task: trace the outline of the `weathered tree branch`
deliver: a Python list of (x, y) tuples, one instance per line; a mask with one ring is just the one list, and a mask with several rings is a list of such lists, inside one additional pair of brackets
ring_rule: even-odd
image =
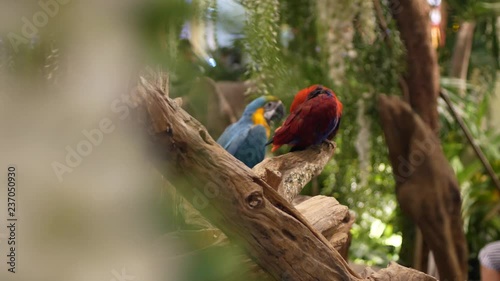
[(334, 153), (335, 147), (329, 143), (324, 143), (319, 147), (315, 147), (305, 151), (292, 152), (282, 155), (276, 157), (268, 158), (254, 167), (253, 172), (272, 186), (281, 195), (290, 203), (301, 191), (306, 184), (315, 176), (319, 175)]
[[(362, 280), (359, 276), (350, 269), (346, 262), (323, 235), (317, 232), (297, 210), (264, 181), (220, 147), (208, 134), (202, 125), (190, 116), (169, 98), (164, 96), (168, 91), (164, 81), (152, 83), (142, 80), (142, 84), (139, 88), (134, 100), (140, 99), (137, 103), (130, 103), (137, 106), (137, 119), (146, 127), (151, 139), (151, 147), (154, 151), (155, 161), (160, 171), (182, 194), (189, 201), (234, 242), (242, 247), (257, 263), (277, 280)], [(400, 280), (408, 280), (407, 276), (401, 273)], [(435, 280), (427, 275), (420, 280)], [(389, 268), (385, 272), (389, 272), (393, 269)]]
[(436, 279), (426, 274), (416, 270), (407, 268), (400, 265), (396, 263), (391, 262), (387, 269), (383, 269), (377, 272), (373, 273), (367, 277), (367, 280), (376, 281), (415, 281), (432, 280), (436, 280)]
[(355, 216), (346, 206), (342, 205), (333, 197), (321, 196), (314, 196), (296, 205), (295, 206), (300, 213), (303, 214), (316, 230), (322, 233), (339, 252), (346, 261), (350, 244), (351, 238), (350, 230), (355, 220)]
[[(315, 196), (307, 199), (294, 206), (301, 213), (314, 229), (323, 235), (341, 255), (347, 261), (348, 250), (350, 245), (351, 237), (350, 231), (355, 220), (355, 215), (349, 211), (347, 207), (340, 204), (334, 197), (320, 196)], [(188, 202), (184, 201), (182, 203), (185, 215), (186, 224), (203, 228), (204, 229), (214, 231), (214, 227), (196, 210)]]
[[(297, 210), (303, 214), (316, 230), (324, 235), (341, 254), (346, 261), (350, 239), (350, 230), (354, 221), (354, 217), (349, 211), (347, 207), (342, 205), (333, 197), (321, 196), (315, 196), (303, 201), (296, 206)], [(188, 259), (194, 255), (200, 254), (204, 251), (213, 251), (217, 252), (226, 251), (231, 251), (234, 247), (220, 230), (211, 228), (206, 229), (175, 232), (167, 235), (158, 240), (155, 244), (161, 248), (168, 248), (168, 244), (180, 244), (175, 242), (170, 241), (172, 238), (189, 237), (188, 241), (195, 244), (198, 250), (188, 252), (176, 258)], [(266, 280), (271, 277), (256, 264), (249, 260), (248, 256), (242, 255), (234, 257), (239, 259), (240, 264), (247, 266), (243, 271), (250, 275), (258, 275), (257, 280)], [(241, 280), (241, 270), (234, 272), (228, 272), (227, 280)], [(193, 210), (195, 221), (199, 221), (200, 214)], [(159, 250), (159, 252), (168, 252), (168, 250)], [(164, 256), (159, 258), (165, 259)], [(225, 279), (225, 276), (220, 277)]]

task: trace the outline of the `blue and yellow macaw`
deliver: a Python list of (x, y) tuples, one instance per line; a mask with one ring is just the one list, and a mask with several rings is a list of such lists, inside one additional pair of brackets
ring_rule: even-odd
[(285, 113), (285, 109), (282, 103), (277, 97), (266, 95), (253, 100), (245, 109), (241, 118), (235, 123), (227, 127), (217, 141), (220, 145), (235, 157), (251, 168), (262, 161), (265, 156), (265, 147), (270, 135), (270, 121), (278, 121), (282, 119)]

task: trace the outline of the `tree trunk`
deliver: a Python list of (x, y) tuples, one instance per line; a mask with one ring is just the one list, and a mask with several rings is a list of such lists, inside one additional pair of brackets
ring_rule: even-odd
[(437, 132), (439, 126), (438, 122), (437, 99), (439, 95), (439, 71), (436, 53), (432, 46), (431, 41), (430, 25), (429, 16), (430, 8), (426, 0), (391, 0), (391, 8), (407, 51), (407, 73), (404, 78), (409, 92), (409, 98), (411, 106), (434, 132)]
[(334, 147), (329, 145), (327, 149), (317, 149), (313, 148), (307, 151), (300, 151), (279, 156), (265, 159), (253, 168), (253, 171), (261, 178), (273, 187), (283, 197), (289, 202), (292, 202), (294, 198), (298, 195), (306, 184), (314, 177), (319, 175), (334, 153)]
[(461, 200), (457, 181), (453, 171), (442, 151), (439, 140), (419, 116), (412, 111), (408, 104), (395, 97), (381, 96), (379, 102), (382, 125), (389, 150), (390, 159), (396, 179), (396, 195), (402, 210), (418, 225), (425, 241), (434, 255), (441, 280), (453, 281), (466, 279), (467, 267), (467, 259), (466, 244), (461, 215)]
[[(407, 73), (405, 77), (411, 107), (419, 116), (411, 114), (411, 109), (400, 102), (384, 98), (380, 98), (380, 108), (382, 123), (396, 180), (396, 191), (398, 200), (402, 209), (420, 228), (425, 243), (434, 254), (440, 277), (444, 280), (465, 280), (467, 275), (467, 252), (460, 211), (461, 201), (457, 180), (443, 153), (436, 135), (439, 128), (437, 101), (439, 94), (439, 71), (436, 51), (432, 48), (429, 15), (430, 7), (426, 0), (403, 1), (391, 0), (391, 8), (407, 52)], [(430, 147), (414, 147), (423, 144), (430, 144)], [(431, 147), (434, 153), (428, 152)], [(415, 168), (414, 161), (419, 163)], [(426, 247), (414, 250), (419, 251)]]

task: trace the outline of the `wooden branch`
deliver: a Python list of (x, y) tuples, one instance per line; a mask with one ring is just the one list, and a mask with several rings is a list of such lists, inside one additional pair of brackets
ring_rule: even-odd
[(467, 269), (467, 253), (461, 213), (461, 202), (460, 193), (455, 175), (442, 150), (439, 140), (434, 133), (423, 121), (418, 115), (413, 112), (409, 105), (398, 98), (381, 95), (379, 99), (379, 106), (383, 130), (389, 149), (389, 156), (396, 179), (396, 195), (402, 209), (420, 227), (424, 240), (434, 254), (440, 277), (444, 280), (465, 280)]
[[(333, 197), (321, 196), (314, 196), (306, 199), (295, 205), (296, 208), (312, 226), (315, 230), (322, 234), (342, 256), (346, 261), (351, 239), (350, 231), (355, 220), (355, 216), (346, 206), (342, 205)], [(214, 228), (191, 204), (184, 200), (181, 203), (186, 224), (204, 229), (213, 230)]]
[(367, 279), (369, 280), (376, 281), (388, 280), (393, 281), (426, 281), (437, 280), (437, 279), (417, 270), (407, 268), (393, 262), (392, 261), (388, 267), (379, 271), (371, 274)]
[(134, 112), (137, 121), (145, 127), (150, 137), (150, 143), (155, 162), (160, 171), (183, 195), (196, 208), (213, 224), (221, 230), (235, 243), (241, 246), (250, 257), (277, 280), (361, 280), (324, 236), (317, 232), (295, 208), (248, 168), (229, 154), (212, 139), (201, 124), (189, 115), (173, 101), (164, 95), (168, 94), (168, 88), (159, 76), (159, 81), (150, 82), (143, 80), (132, 100), (140, 100), (129, 104), (132, 108), (136, 105)]
[[(355, 219), (354, 215), (350, 213), (347, 207), (342, 205), (333, 197), (321, 196), (310, 197), (300, 203), (296, 207), (318, 232), (322, 233), (342, 256), (346, 260), (351, 237), (350, 230)], [(161, 241), (171, 242), (169, 239), (173, 237), (189, 237), (189, 241), (196, 243), (199, 248), (195, 252), (191, 252), (181, 256), (187, 259), (196, 254), (202, 254), (202, 251), (207, 250), (207, 246), (221, 248), (218, 250), (213, 249), (214, 252), (228, 251), (235, 244), (230, 244), (226, 236), (219, 229), (207, 228), (202, 230), (192, 231), (181, 231), (166, 235), (159, 241), (160, 248), (168, 248), (168, 243), (161, 247)], [(262, 280), (270, 277), (267, 273), (262, 270), (258, 265), (250, 261), (248, 256), (239, 256), (234, 258), (241, 259), (240, 263), (244, 264), (249, 267), (243, 270), (250, 275), (259, 275), (255, 280)], [(208, 223), (202, 219), (200, 214), (186, 203), (186, 208), (190, 212), (189, 220), (194, 222), (197, 226), (204, 225)], [(242, 272), (229, 272), (228, 280), (238, 280), (243, 279), (238, 276)]]
[[(346, 260), (347, 260), (351, 237), (350, 231), (355, 220), (355, 215), (349, 211), (347, 207), (340, 204), (334, 197), (320, 196), (315, 196), (301, 202), (295, 206), (296, 208), (312, 226), (317, 231), (322, 234), (341, 255)], [(182, 204), (184, 212), (185, 223), (192, 226), (210, 230), (215, 228), (190, 204), (183, 199)]]
[[(256, 280), (269, 281), (274, 279), (244, 254), (238, 247), (218, 240), (218, 233), (211, 230), (204, 230), (202, 231), (185, 231), (167, 234), (163, 236), (154, 243), (154, 248), (156, 253), (155, 260), (158, 264), (183, 264), (188, 263), (197, 256), (209, 255), (211, 253), (225, 253), (229, 255), (235, 264), (240, 264), (239, 268), (231, 268), (227, 269), (218, 276), (218, 280), (224, 281), (243, 280)], [(369, 281), (436, 281), (436, 279), (426, 274), (416, 270), (407, 268), (392, 262), (387, 268), (376, 271), (367, 266), (360, 274), (364, 280)], [(180, 253), (175, 253), (174, 257), (167, 254), (172, 252), (172, 245), (178, 245), (185, 241), (185, 237), (189, 237), (189, 242), (197, 244), (200, 248), (196, 250), (185, 249)], [(325, 279), (316, 279), (320, 281)]]
[(333, 197), (321, 196), (314, 196), (307, 200), (303, 201), (295, 206), (300, 213), (308, 220), (317, 231), (321, 232), (323, 236), (330, 241), (332, 245), (342, 256), (347, 261), (348, 250), (350, 245), (351, 237), (350, 231), (355, 220), (355, 216), (346, 206), (342, 205)]
[(255, 174), (268, 183), (282, 196), (289, 202), (292, 202), (294, 198), (298, 195), (306, 184), (315, 176), (320, 174), (334, 153), (335, 146), (328, 143), (324, 143), (320, 146), (303, 151), (293, 152), (282, 155), (276, 157), (268, 158), (254, 167), (253, 170)]
[(342, 205), (333, 197), (321, 196), (315, 196), (295, 206), (299, 212), (303, 214), (313, 226), (317, 230), (323, 234), (329, 241), (337, 231), (347, 222), (351, 221), (350, 213), (346, 206)]
[[(223, 234), (217, 229), (205, 229), (201, 230), (178, 231), (164, 235), (155, 241), (153, 245), (154, 252), (156, 253), (155, 259), (158, 264), (171, 264), (176, 261), (187, 263), (198, 255), (206, 255), (210, 253), (225, 253), (232, 254), (232, 258), (241, 266), (236, 269), (226, 270), (218, 276), (219, 280), (244, 280), (248, 279), (255, 280), (273, 280), (271, 276), (264, 271), (247, 256), (240, 252), (240, 249), (234, 245), (229, 243)], [(369, 267), (365, 267), (364, 271), (360, 273), (364, 280), (418, 280), (431, 281), (435, 279), (419, 271), (403, 267), (395, 263), (391, 263), (388, 268), (376, 271)], [(191, 247), (178, 249), (172, 254), (172, 245), (183, 245), (187, 239), (190, 243)]]

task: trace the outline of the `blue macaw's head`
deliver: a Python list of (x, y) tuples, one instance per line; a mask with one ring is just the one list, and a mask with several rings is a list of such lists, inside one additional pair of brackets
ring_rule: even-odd
[(245, 109), (243, 115), (250, 117), (255, 121), (259, 119), (264, 118), (268, 125), (272, 121), (279, 121), (284, 117), (285, 113), (285, 109), (281, 101), (277, 97), (269, 95), (265, 95), (258, 98), (252, 101)]

